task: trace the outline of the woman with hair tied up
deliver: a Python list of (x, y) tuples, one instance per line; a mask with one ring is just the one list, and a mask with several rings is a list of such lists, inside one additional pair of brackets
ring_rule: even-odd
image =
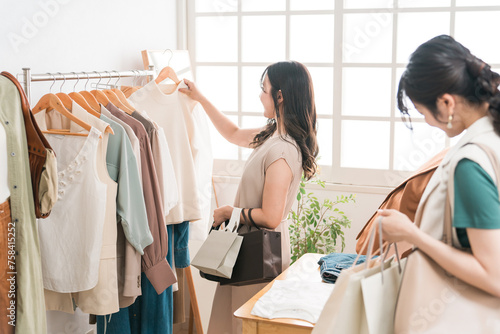
[[(297, 194), (302, 174), (309, 180), (315, 173), (318, 150), (316, 135), (316, 110), (312, 83), (310, 75), (306, 67), (300, 63), (293, 61), (283, 61), (268, 66), (262, 75), (260, 98), (264, 108), (264, 115), (268, 120), (265, 128), (241, 129), (218, 110), (202, 95), (193, 82), (184, 80), (188, 88), (178, 90), (201, 104), (219, 133), (227, 140), (236, 145), (254, 149), (247, 161), (243, 171), (233, 207), (243, 208), (241, 215), (241, 223), (250, 226), (249, 209), (254, 222), (260, 227), (281, 232), (283, 270), (290, 265), (290, 243), (288, 229), (288, 224), (286, 219)], [(241, 333), (242, 329), (241, 321), (233, 317), (233, 313), (256, 293), (264, 287), (266, 283), (239, 287), (218, 285), (214, 299), (208, 333), (221, 334), (232, 334)], [(224, 206), (214, 210), (214, 227), (231, 218), (232, 206)]]
[[(466, 131), (455, 146), (450, 149), (424, 191), (420, 204), (424, 208), (421, 213), (420, 228), (410, 222), (407, 216), (395, 210), (379, 210), (384, 239), (390, 242), (407, 241), (415, 246), (431, 258), (447, 272), (465, 282), (492, 295), (500, 298), (500, 229), (500, 207), (497, 181), (490, 160), (483, 149), (476, 144), (489, 147), (500, 161), (500, 93), (498, 89), (500, 76), (491, 70), (489, 65), (472, 55), (469, 50), (449, 36), (440, 35), (419, 46), (412, 55), (399, 83), (398, 96), (398, 105), (403, 117), (409, 120), (408, 110), (405, 104), (404, 94), (412, 101), (415, 107), (425, 118), (426, 123), (442, 130), (450, 137), (454, 137)], [(450, 201), (452, 224), (454, 232), (453, 248), (438, 239), (442, 237), (448, 186), (454, 199)]]

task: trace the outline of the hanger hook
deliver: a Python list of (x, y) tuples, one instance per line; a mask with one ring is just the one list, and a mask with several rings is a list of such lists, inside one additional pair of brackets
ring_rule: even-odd
[(134, 74), (132, 82), (132, 86), (134, 87), (136, 83), (136, 80), (138, 76), (138, 74), (136, 70), (132, 70)]
[(53, 82), (49, 89), (49, 93), (51, 93), (51, 90), (54, 85), (56, 81), (56, 80), (55, 76), (51, 73), (47, 72), (47, 74), (51, 76), (53, 78)]
[(108, 77), (109, 79), (107, 83), (106, 84), (108, 87), (110, 80), (111, 82), (111, 72), (107, 71), (104, 72), (108, 75)]
[(88, 72), (82, 72), (82, 74), (86, 74), (87, 78), (87, 80), (85, 84), (84, 89), (86, 92), (87, 88), (86, 88), (88, 83), (90, 79), (89, 74)]
[(77, 76), (77, 80), (73, 88), (73, 91), (76, 92), (76, 87), (80, 79), (79, 80), (79, 75), (75, 72), (70, 72)]
[(64, 85), (66, 81), (66, 79), (65, 75), (60, 72), (57, 72), (57, 74), (61, 74), (59, 75), (63, 76), (63, 80), (64, 80), (61, 86), (60, 87), (60, 92), (62, 92), (62, 88)]
[(170, 49), (164, 49), (166, 50), (162, 53), (165, 54), (166, 51), (170, 51), (170, 57), (168, 61), (167, 66), (170, 66), (170, 62), (173, 57), (173, 55), (174, 55), (172, 50)]
[(118, 78), (115, 83), (114, 86), (118, 87), (118, 82), (120, 81), (121, 77), (120, 73), (118, 71), (114, 70), (111, 72), (116, 72), (116, 73), (118, 77)]
[(96, 71), (92, 71), (95, 73), (98, 75), (99, 75), (99, 80), (96, 86), (96, 90), (98, 87), (98, 86), (102, 79), (102, 75), (98, 72)]

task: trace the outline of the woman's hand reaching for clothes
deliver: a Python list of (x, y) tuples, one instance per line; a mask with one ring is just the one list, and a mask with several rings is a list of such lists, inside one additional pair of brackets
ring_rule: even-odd
[(214, 217), (213, 227), (216, 227), (220, 225), (227, 220), (229, 220), (231, 217), (233, 209), (233, 207), (227, 205), (218, 208), (214, 210), (214, 212), (213, 219)]
[(184, 79), (184, 83), (189, 87), (187, 88), (179, 88), (179, 90), (178, 91), (186, 95), (192, 99), (199, 102), (204, 98), (203, 94), (201, 93), (197, 87), (194, 82)]
[(391, 243), (396, 242), (405, 241), (415, 245), (415, 239), (419, 231), (420, 231), (406, 215), (396, 210), (390, 209), (383, 210), (378, 210), (379, 215), (378, 222), (382, 224), (383, 239)]

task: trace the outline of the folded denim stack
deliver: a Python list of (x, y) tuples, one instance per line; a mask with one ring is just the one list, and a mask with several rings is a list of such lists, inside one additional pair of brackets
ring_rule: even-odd
[[(342, 270), (349, 268), (352, 266), (358, 255), (357, 254), (339, 253), (332, 253), (325, 256), (321, 257), (318, 263), (320, 266), (320, 274), (323, 280), (328, 283), (335, 283)], [(366, 262), (366, 256), (361, 254), (356, 264), (360, 264)]]

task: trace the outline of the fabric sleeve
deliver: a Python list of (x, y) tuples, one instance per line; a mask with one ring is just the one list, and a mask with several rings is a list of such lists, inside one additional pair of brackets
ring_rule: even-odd
[(128, 168), (124, 170), (120, 168), (117, 202), (117, 213), (120, 217), (120, 222), (122, 225), (126, 238), (133, 247), (142, 255), (144, 254), (144, 248), (152, 244), (153, 240), (148, 223), (144, 199), (141, 189), (136, 159), (133, 155), (128, 162)]
[(146, 205), (146, 212), (151, 233), (153, 237), (153, 243), (145, 248), (142, 258), (142, 270), (159, 295), (161, 293), (171, 285), (177, 281), (171, 268), (166, 259), (168, 251), (168, 239), (161, 201), (161, 196), (149, 141), (146, 136), (143, 143), (141, 140), (141, 157), (143, 165), (142, 172), (144, 198)]
[(495, 184), (488, 173), (487, 174), (480, 165), (473, 161), (465, 158), (459, 161), (456, 167), (454, 177), (454, 214), (453, 223), (454, 227), (459, 228), (496, 229), (500, 229), (500, 204), (497, 186)]
[(294, 166), (299, 163), (298, 152), (296, 147), (292, 144), (284, 141), (285, 140), (281, 140), (271, 146), (264, 159), (264, 171), (267, 171), (270, 165), (276, 161), (283, 158), (285, 160), (292, 172), (295, 170)]

